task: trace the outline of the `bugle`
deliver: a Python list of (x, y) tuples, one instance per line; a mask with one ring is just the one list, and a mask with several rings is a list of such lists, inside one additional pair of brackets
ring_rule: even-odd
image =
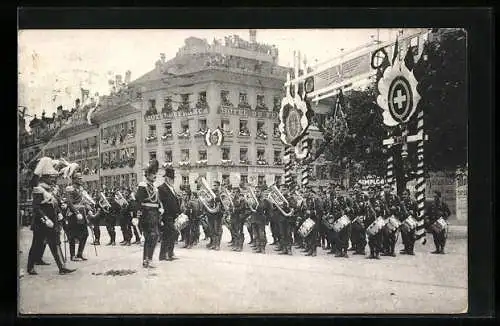
[(103, 192), (100, 192), (99, 195), (99, 205), (103, 210), (104, 212), (109, 213), (111, 206), (109, 202)]
[(247, 204), (249, 208), (252, 212), (256, 212), (259, 205), (259, 203), (254, 191), (252, 187), (250, 186), (249, 185), (244, 193), (244, 197)]

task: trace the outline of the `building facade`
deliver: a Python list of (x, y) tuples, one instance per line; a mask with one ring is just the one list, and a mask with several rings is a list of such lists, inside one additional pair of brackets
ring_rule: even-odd
[[(142, 161), (143, 165), (153, 158), (173, 166), (177, 171), (174, 186), (195, 189), (197, 177), (204, 176), (210, 184), (215, 180), (238, 187), (240, 183), (265, 184), (280, 183), (283, 172), (282, 158), (283, 146), (279, 138), (278, 126), (279, 122), (278, 114), (283, 93), (283, 87), (287, 69), (276, 65), (277, 53), (275, 48), (248, 42), (241, 44), (239, 38), (227, 38), (224, 45), (216, 41), (211, 45), (203, 40), (189, 37), (174, 59), (166, 62), (163, 56), (155, 65), (155, 69), (130, 84), (141, 95), (142, 99)], [(211, 133), (217, 129), (221, 131), (223, 141), (219, 144), (208, 145), (205, 136), (207, 131)]]

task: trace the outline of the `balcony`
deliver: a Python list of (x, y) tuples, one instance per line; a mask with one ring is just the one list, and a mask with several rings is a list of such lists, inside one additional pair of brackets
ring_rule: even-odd
[(208, 160), (207, 159), (204, 159), (196, 161), (196, 166), (198, 167), (202, 167), (207, 166), (208, 162)]
[(238, 109), (251, 109), (251, 108), (250, 104), (246, 102), (243, 102), (238, 104)]
[(257, 104), (255, 108), (256, 111), (268, 111), (268, 107), (264, 104)]
[(252, 135), (250, 133), (248, 130), (240, 130), (238, 134), (239, 137), (243, 137), (248, 138)]
[(173, 136), (172, 133), (164, 133), (161, 137), (162, 142), (164, 142), (168, 141), (173, 140)]
[(186, 130), (177, 134), (178, 139), (189, 139), (190, 137), (190, 131), (188, 130)]
[(257, 132), (256, 138), (259, 139), (263, 140), (267, 140), (268, 137), (266, 133), (260, 130), (258, 131)]
[(264, 165), (269, 165), (267, 161), (264, 159), (258, 159), (256, 163), (258, 164), (256, 165), (266, 166)]
[(239, 161), (240, 165), (249, 165), (250, 163), (248, 159), (240, 159)]
[(221, 165), (224, 166), (230, 166), (234, 165), (233, 161), (230, 159), (221, 159)]
[(158, 139), (156, 135), (153, 135), (145, 137), (146, 146), (147, 145), (151, 145), (156, 144), (158, 143)]
[(204, 137), (206, 133), (209, 130), (206, 128), (200, 128), (199, 130), (195, 132), (194, 136), (195, 138), (199, 138)]
[(190, 167), (191, 165), (190, 161), (180, 161), (179, 164), (179, 168), (185, 169)]
[(222, 129), (222, 130), (224, 137), (232, 137), (234, 135), (234, 131), (229, 129)]

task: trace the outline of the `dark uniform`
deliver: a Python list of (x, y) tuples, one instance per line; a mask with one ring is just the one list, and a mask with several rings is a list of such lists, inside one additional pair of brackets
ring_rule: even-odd
[[(366, 217), (366, 227), (370, 226), (378, 217), (386, 215), (385, 214), (384, 206), (380, 199), (375, 196), (372, 189), (368, 203), (368, 213)], [(368, 235), (368, 243), (370, 250), (370, 254), (369, 258), (379, 259), (380, 252), (382, 251), (382, 229), (378, 233), (373, 236)]]
[(145, 171), (147, 182), (142, 182), (139, 184), (136, 196), (138, 211), (140, 213), (140, 217), (145, 239), (143, 250), (143, 267), (148, 268), (154, 268), (151, 264), (155, 248), (158, 242), (159, 234), (160, 212), (159, 213), (160, 203), (158, 197), (158, 192), (153, 183), (154, 182), (154, 178), (158, 170), (158, 162), (153, 160)]
[[(334, 231), (335, 246), (337, 250), (336, 257), (348, 257), (347, 251), (349, 244), (349, 232), (350, 228), (349, 224), (337, 232)], [(335, 222), (343, 216), (346, 215), (351, 219), (353, 210), (350, 207), (350, 199), (342, 196), (337, 196), (336, 200), (337, 204), (337, 210), (336, 208), (337, 213), (335, 217)]]
[[(179, 234), (174, 225), (175, 220), (181, 212), (181, 199), (177, 195), (173, 187), (165, 182), (158, 187), (159, 199), (162, 205), (163, 211), (161, 218), (161, 227), (160, 231), (161, 237), (161, 243), (159, 259), (162, 260), (170, 260), (174, 259), (174, 246)], [(173, 169), (171, 172), (167, 172), (173, 174)], [(170, 171), (170, 169), (166, 170)]]
[[(402, 201), (401, 206), (402, 207), (401, 222), (403, 222), (408, 216), (412, 216), (416, 220), (417, 209), (417, 205), (416, 201), (412, 200), (410, 196), (409, 190), (405, 190)], [(407, 231), (407, 230), (401, 227), (401, 232), (402, 240), (404, 247), (404, 249), (400, 251), (401, 254), (405, 254), (414, 255), (415, 229)]]
[(222, 229), (223, 207), (218, 192), (218, 188), (219, 184), (216, 181), (216, 185), (214, 190), (212, 191), (216, 194), (215, 203), (211, 202), (210, 205), (215, 206), (212, 205), (218, 206), (218, 210), (212, 213), (207, 210), (206, 213), (210, 231), (210, 242), (207, 246), (207, 248), (215, 250), (220, 250), (220, 242), (221, 242), (223, 227)]
[[(49, 183), (50, 177), (47, 175), (57, 175), (57, 171), (52, 168), (52, 159), (44, 157), (38, 162), (35, 172), (40, 178), (40, 182), (33, 189), (33, 219), (32, 223), (33, 235), (32, 244), (29, 253), (27, 266), (27, 270), (30, 275), (37, 275), (34, 266), (41, 258), (46, 241), (48, 245), (61, 274), (71, 273), (75, 269), (67, 269), (64, 264), (63, 257), (60, 245), (60, 238), (61, 226), (58, 214), (58, 200), (52, 193), (52, 187)], [(47, 178), (47, 183), (44, 179)]]
[[(79, 259), (84, 261), (87, 260), (83, 255), (84, 249), (89, 235), (88, 228), (88, 219), (87, 221), (88, 208), (84, 202), (82, 192), (84, 191), (82, 186), (76, 185), (71, 185), (66, 188), (66, 196), (69, 209), (72, 212), (68, 219), (68, 223), (69, 237), (68, 237), (71, 260), (75, 260)], [(76, 241), (78, 241), (78, 250), (75, 257), (75, 251)]]
[(354, 218), (351, 225), (351, 242), (354, 250), (354, 254), (361, 255), (365, 254), (366, 241), (366, 237), (365, 230), (367, 226), (366, 223), (366, 217), (368, 214), (368, 198), (365, 198), (361, 192), (357, 192), (354, 199), (355, 203), (355, 207)]
[(141, 233), (142, 233), (140, 228), (132, 223), (132, 222), (136, 217), (137, 219), (137, 203), (134, 196), (129, 191), (128, 196), (128, 200), (127, 213), (130, 217), (129, 228), (133, 233), (135, 238), (135, 240), (134, 244), (140, 244), (141, 242)]
[(201, 204), (195, 196), (195, 194), (191, 194), (191, 196), (189, 196), (189, 200), (186, 204), (186, 208), (185, 213), (188, 217), (189, 221), (188, 225), (186, 229), (187, 230), (186, 235), (187, 236), (186, 241), (186, 248), (191, 248), (197, 245), (200, 235), (200, 214), (202, 209)]
[[(382, 196), (382, 201), (385, 207), (385, 214), (384, 218), (387, 220), (389, 217), (393, 216), (400, 220), (401, 210), (401, 202), (399, 198), (395, 195), (390, 193), (386, 188)], [(383, 227), (383, 255), (390, 256), (395, 256), (395, 245), (397, 241), (397, 232), (391, 232), (387, 227)]]
[(256, 248), (256, 253), (265, 253), (265, 249), (267, 242), (265, 227), (266, 225), (266, 217), (271, 209), (271, 203), (263, 197), (263, 193), (261, 191), (256, 195), (259, 203), (255, 212), (252, 212), (252, 218), (254, 225), (254, 232)]
[[(442, 217), (446, 221), (451, 214), (451, 213), (447, 204), (441, 200), (441, 193), (438, 191), (435, 192), (434, 202), (430, 206), (428, 213), (428, 220), (427, 225), (430, 226), (440, 218)], [(433, 230), (431, 231), (433, 235), (434, 242), (436, 249), (433, 253), (444, 254), (444, 248), (446, 243), (447, 235), (447, 228), (445, 227), (438, 233)]]
[(293, 199), (287, 197), (287, 193), (282, 192), (287, 200), (289, 205), (285, 204), (282, 208), (286, 214), (291, 212), (292, 216), (285, 216), (279, 209), (275, 207), (275, 213), (277, 217), (279, 228), (279, 237), (280, 245), (277, 251), (282, 251), (278, 254), (285, 254), (292, 255), (292, 231), (295, 223), (293, 217), (294, 212), (291, 207), (294, 203)]
[(246, 219), (250, 213), (247, 206), (242, 194), (237, 190), (233, 201), (234, 209), (232, 216), (232, 221), (234, 230), (233, 249), (235, 251), (242, 251), (243, 247), (244, 239), (244, 233), (243, 229)]

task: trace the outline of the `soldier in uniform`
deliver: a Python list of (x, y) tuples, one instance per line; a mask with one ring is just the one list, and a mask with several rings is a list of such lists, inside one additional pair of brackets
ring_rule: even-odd
[[(340, 231), (336, 232), (334, 230), (334, 238), (335, 246), (337, 250), (335, 257), (341, 257), (348, 258), (347, 250), (349, 245), (349, 226), (344, 226)], [(352, 219), (352, 210), (349, 206), (350, 204), (349, 199), (338, 194), (345, 189), (339, 185), (336, 189), (336, 210), (335, 221), (346, 215)]]
[[(428, 221), (426, 224), (429, 226), (436, 222), (439, 218), (443, 218), (446, 221), (451, 214), (448, 205), (441, 200), (441, 191), (435, 191), (434, 200), (429, 209), (428, 216)], [(436, 254), (445, 254), (444, 248), (446, 243), (447, 233), (447, 228), (445, 227), (439, 232), (434, 231), (436, 230), (431, 229), (431, 233), (433, 234), (433, 238), (436, 250), (431, 253)]]
[(256, 211), (252, 213), (254, 225), (254, 232), (256, 246), (255, 251), (257, 253), (265, 253), (265, 249), (267, 242), (265, 227), (266, 225), (266, 217), (271, 207), (270, 202), (264, 197), (262, 188), (257, 188), (256, 194), (258, 205)]
[(32, 244), (29, 253), (27, 267), (28, 274), (33, 275), (38, 274), (34, 268), (36, 262), (40, 260), (43, 253), (44, 244), (46, 241), (59, 269), (59, 274), (65, 275), (76, 270), (74, 269), (69, 269), (65, 267), (60, 244), (61, 219), (62, 215), (57, 214), (58, 199), (52, 193), (54, 184), (57, 177), (58, 173), (53, 166), (52, 159), (43, 156), (39, 161), (34, 171), (36, 178), (36, 184), (33, 189), (33, 235)]
[(243, 229), (246, 218), (249, 214), (247, 206), (244, 198), (241, 192), (240, 188), (236, 187), (233, 202), (234, 207), (234, 211), (232, 217), (232, 222), (234, 226), (234, 238), (233, 251), (241, 252), (243, 248), (244, 238), (244, 233)]
[[(322, 216), (320, 216), (320, 220), (322, 221), (327, 215), (330, 210), (330, 207), (324, 188), (320, 186), (319, 189), (319, 201), (320, 201), (323, 208)], [(319, 228), (319, 232), (320, 244), (322, 248), (323, 249), (327, 249), (327, 239), (328, 229), (324, 223), (320, 223)]]
[(137, 205), (134, 194), (131, 190), (126, 190), (125, 193), (128, 203), (127, 210), (127, 214), (130, 216), (129, 221), (129, 229), (133, 232), (135, 239), (136, 240), (132, 243), (135, 244), (141, 244), (141, 233), (139, 229), (138, 231), (138, 226), (137, 226), (131, 222), (137, 217), (136, 215), (137, 209)]
[(110, 192), (106, 190), (103, 190), (103, 194), (108, 200), (110, 207), (106, 210), (101, 210), (103, 220), (107, 231), (110, 237), (110, 241), (105, 245), (110, 246), (116, 246), (116, 233), (115, 229), (116, 221), (117, 209), (119, 212), (119, 205), (113, 200), (109, 201), (110, 196)]
[(153, 159), (145, 170), (145, 181), (139, 183), (138, 189), (136, 195), (138, 212), (138, 216), (141, 220), (145, 239), (143, 251), (143, 267), (146, 268), (155, 268), (151, 263), (156, 245), (159, 237), (160, 210), (160, 203), (158, 197), (158, 190), (155, 188), (154, 183), (158, 169), (158, 162)]
[[(402, 201), (401, 205), (403, 214), (400, 215), (402, 223), (408, 216), (416, 217), (417, 210), (417, 206), (416, 202), (411, 198), (409, 189), (405, 189), (402, 194)], [(407, 231), (407, 230), (402, 228), (401, 231), (402, 240), (404, 247), (404, 249), (400, 251), (400, 254), (414, 255), (415, 231), (415, 229)]]
[[(339, 199), (339, 195), (341, 188), (337, 185), (330, 185), (330, 192), (329, 201), (330, 213), (334, 221), (338, 220), (343, 214), (343, 208)], [(328, 230), (328, 239), (330, 246), (330, 250), (327, 254), (337, 254), (337, 246), (336, 235), (333, 229)]]
[(293, 219), (294, 214), (295, 214), (293, 210), (291, 210), (294, 204), (295, 204), (289, 193), (285, 187), (281, 184), (280, 190), (283, 195), (287, 200), (289, 205), (285, 203), (282, 208), (286, 213), (290, 212), (293, 214), (290, 216), (285, 216), (279, 209), (275, 208), (276, 214), (278, 219), (280, 235), (279, 239), (280, 243), (278, 250), (280, 255), (292, 255), (292, 231), (295, 223)]
[[(391, 188), (390, 184), (385, 184), (383, 190), (382, 198), (382, 202), (385, 207), (385, 217), (386, 221), (389, 217), (393, 216), (399, 219), (401, 212), (401, 201), (395, 194), (391, 193)], [(395, 245), (397, 241), (397, 232), (390, 232), (388, 228), (384, 226), (383, 231), (383, 251), (382, 255), (395, 257)]]
[(222, 222), (223, 214), (222, 205), (219, 194), (220, 182), (215, 180), (212, 190), (216, 196), (215, 201), (216, 205), (220, 208), (216, 212), (212, 213), (208, 211), (207, 212), (208, 221), (211, 235), (210, 242), (206, 247), (213, 250), (220, 250), (220, 245), (222, 234)]
[(177, 259), (174, 255), (174, 251), (175, 243), (178, 238), (178, 232), (175, 227), (175, 219), (181, 212), (182, 199), (176, 193), (173, 186), (175, 174), (174, 170), (170, 167), (166, 166), (165, 169), (164, 182), (158, 188), (159, 201), (160, 201), (163, 211), (161, 218), (161, 243), (159, 259), (160, 261), (165, 260), (172, 260)]
[(365, 255), (366, 239), (365, 229), (367, 225), (366, 224), (366, 217), (368, 213), (368, 196), (365, 196), (359, 188), (355, 188), (354, 200), (357, 208), (354, 214), (354, 219), (351, 226), (351, 242), (354, 250), (353, 254), (358, 255)]
[[(85, 261), (88, 259), (83, 256), (84, 249), (89, 235), (88, 228), (88, 223), (87, 216), (89, 208), (85, 203), (83, 197), (83, 192), (84, 190), (82, 184), (83, 181), (82, 174), (76, 170), (68, 176), (72, 178), (72, 185), (66, 187), (66, 196), (69, 209), (71, 212), (69, 219), (69, 228), (70, 232), (69, 243), (71, 260), (76, 261)], [(75, 257), (75, 249), (76, 241), (78, 241), (78, 250)]]
[(199, 219), (201, 208), (199, 201), (195, 194), (189, 190), (187, 191), (186, 206), (186, 210), (185, 214), (189, 217), (189, 222), (187, 227), (187, 231), (186, 248), (190, 249), (194, 246), (196, 246), (199, 239), (200, 233), (199, 229), (200, 223)]
[[(369, 187), (368, 194), (369, 198), (367, 203), (368, 207), (368, 213), (366, 216), (366, 225), (368, 226), (372, 224), (375, 220), (377, 218), (385, 215), (384, 206), (379, 197), (376, 193), (375, 187)], [(382, 230), (373, 236), (368, 235), (368, 243), (370, 250), (370, 256), (367, 258), (374, 259), (380, 259), (379, 255), (382, 249)]]

